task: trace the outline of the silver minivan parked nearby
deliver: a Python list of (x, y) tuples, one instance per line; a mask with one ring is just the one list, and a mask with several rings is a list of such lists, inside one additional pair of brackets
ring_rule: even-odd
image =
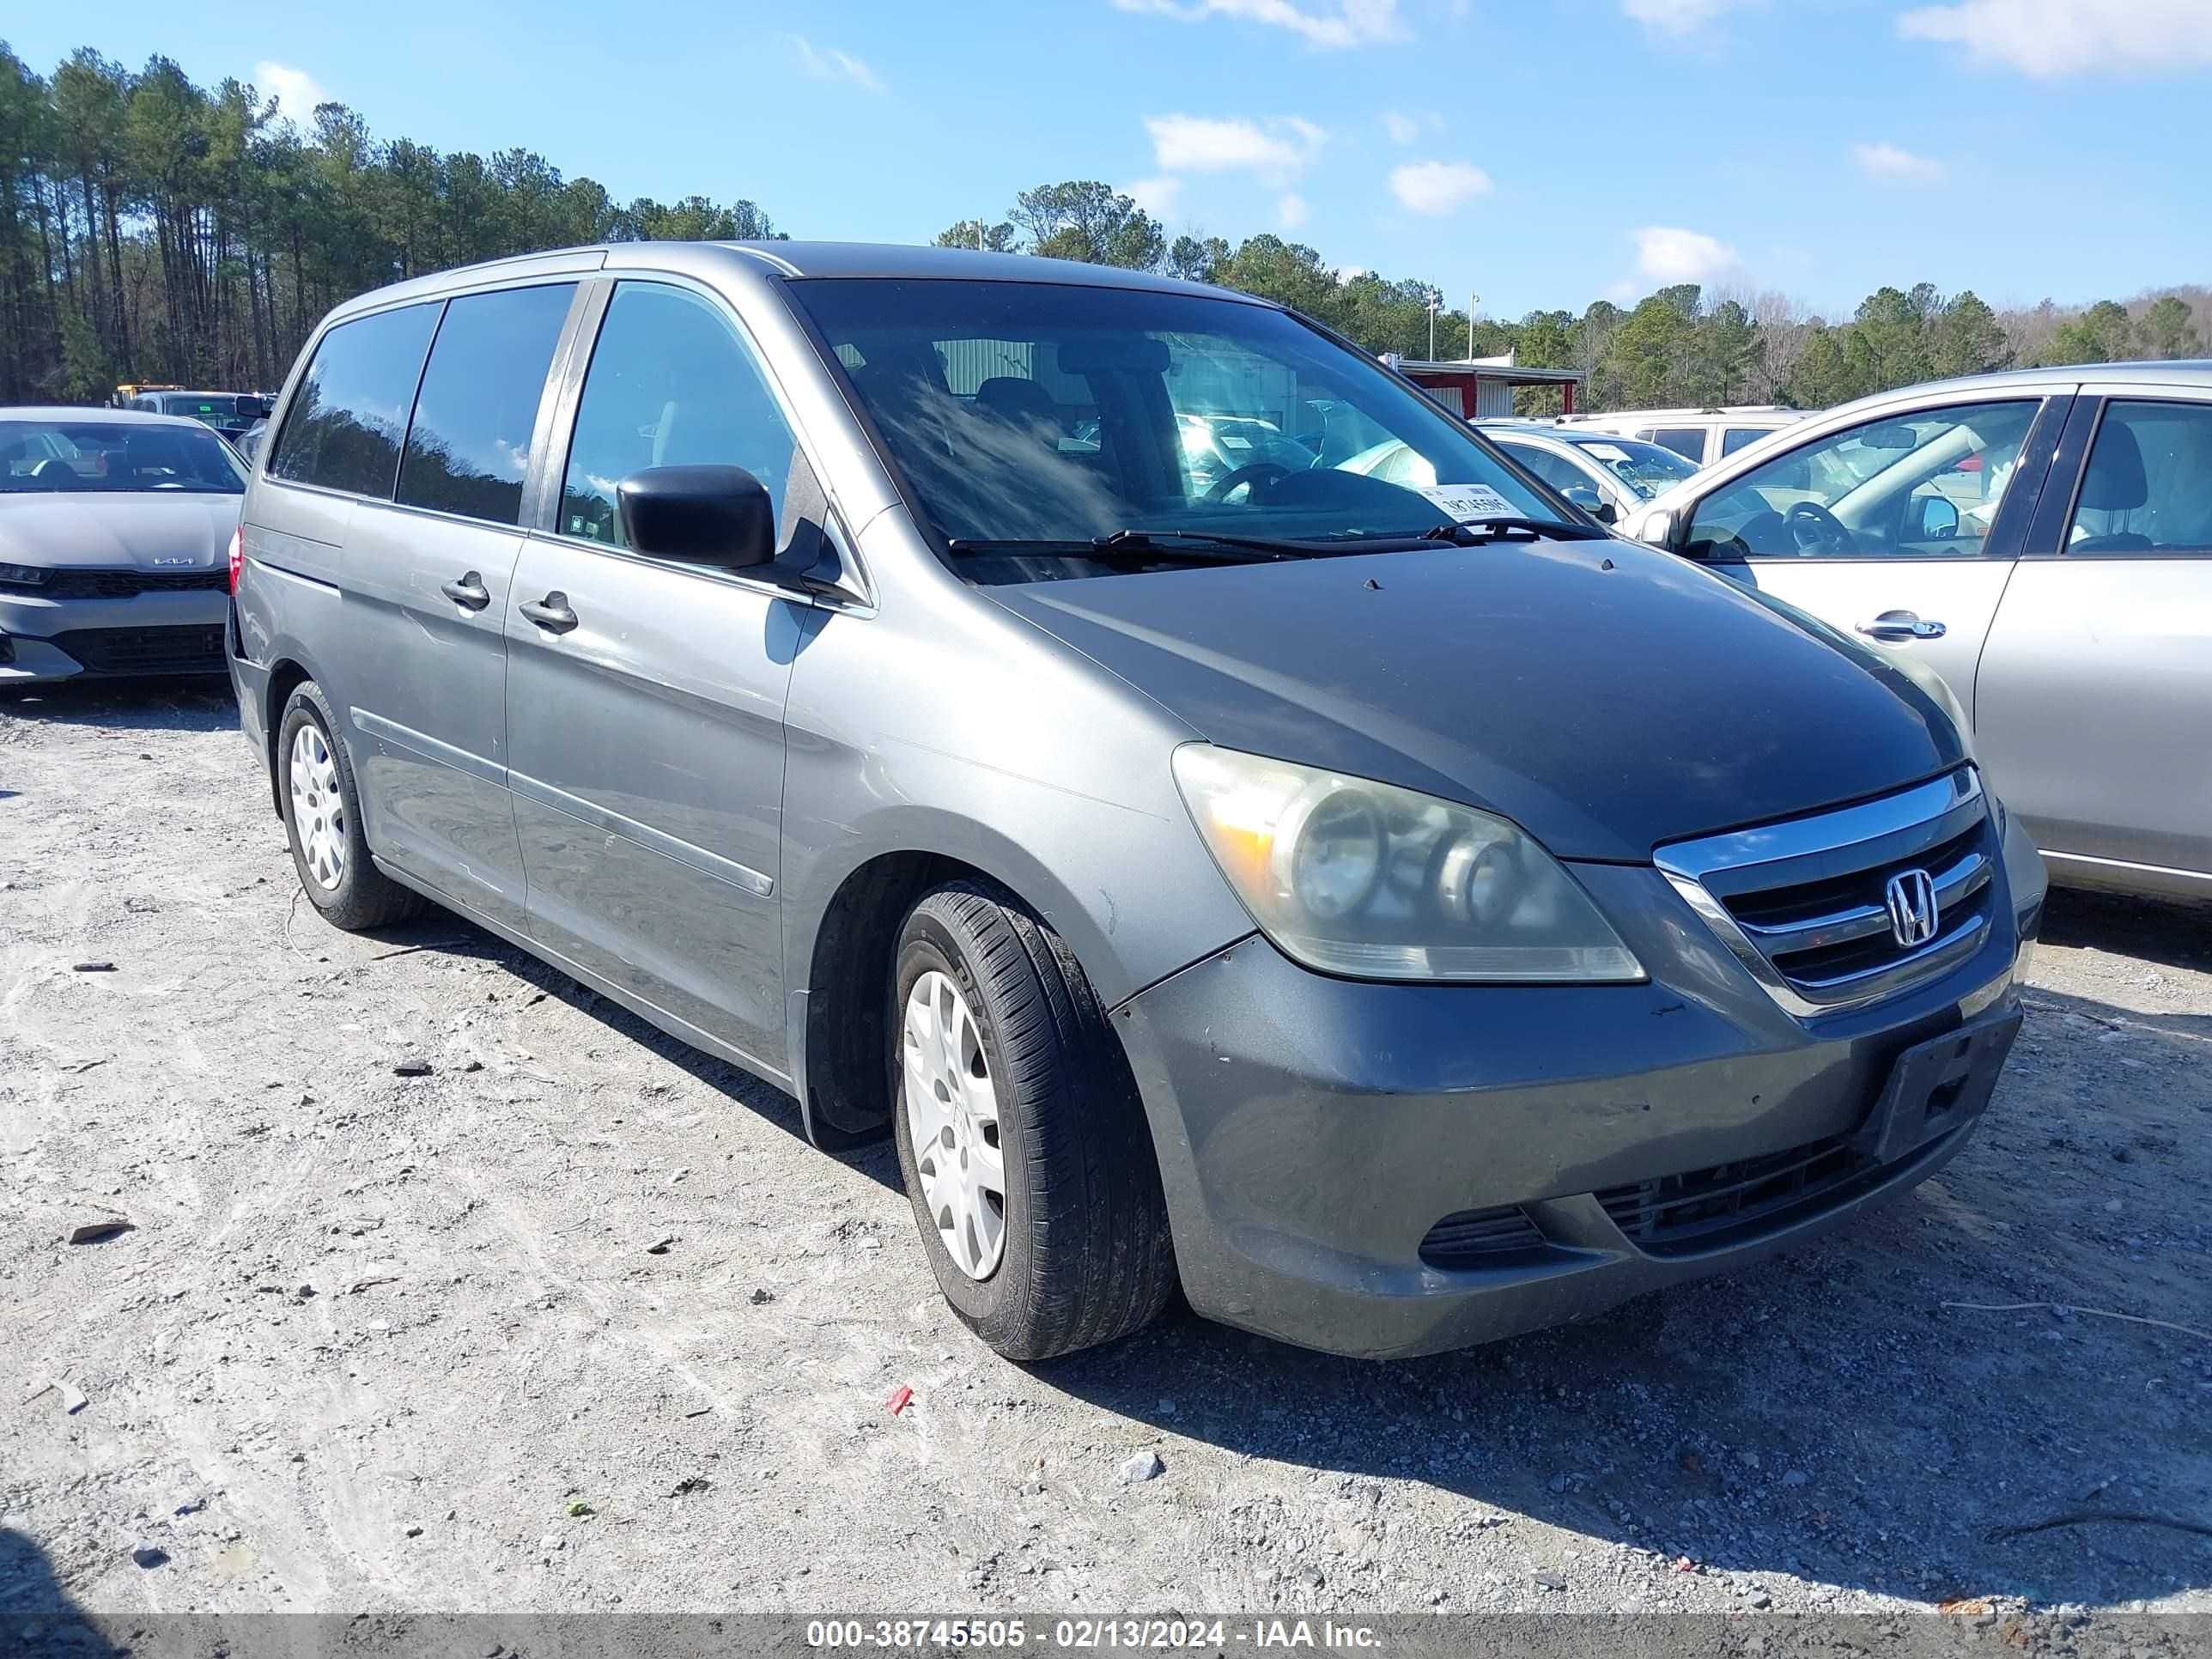
[[(1318, 325), (1254, 298), (1111, 269), (958, 251), (786, 244), (629, 245), (531, 257), (422, 279), (349, 301), (321, 325), (283, 393), (246, 500), (233, 621), (232, 672), (307, 894), (334, 925), (374, 927), (429, 899), (474, 920), (677, 1036), (793, 1091), (810, 1138), (833, 1149), (892, 1133), (926, 1256), (953, 1309), (1002, 1354), (1032, 1359), (1110, 1340), (1153, 1318), (1179, 1282), (1199, 1312), (1301, 1344), (1364, 1355), (1422, 1353), (1553, 1323), (1800, 1241), (1928, 1177), (1972, 1137), (2021, 1020), (2015, 976), (2045, 890), (2035, 851), (1978, 774), (1945, 706), (1873, 652), (1678, 558), (1609, 537), (1411, 385)], [(1394, 441), (1419, 454), (1427, 482), (1391, 482), (1343, 464)], [(1321, 408), (1322, 441), (1260, 443)]]
[(2060, 883), (2169, 896), (2212, 898), (2212, 363), (2157, 362), (2019, 371), (1936, 382), (1871, 397), (1791, 427), (1664, 493), (1625, 522), (1627, 530), (1853, 633), (1898, 664), (1940, 675), (1966, 714), (1979, 763), (2026, 823)]

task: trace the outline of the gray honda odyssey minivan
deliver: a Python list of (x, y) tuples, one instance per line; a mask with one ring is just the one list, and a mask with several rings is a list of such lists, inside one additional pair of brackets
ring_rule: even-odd
[[(678, 1036), (790, 1090), (825, 1148), (894, 1134), (924, 1252), (957, 1314), (1002, 1354), (1034, 1359), (1118, 1337), (1156, 1316), (1179, 1283), (1202, 1314), (1310, 1346), (1380, 1357), (1444, 1349), (1561, 1321), (1797, 1241), (1930, 1176), (1972, 1135), (2021, 1020), (2014, 980), (2045, 891), (2036, 854), (1987, 790), (1940, 698), (1814, 620), (1662, 553), (1612, 538), (1403, 380), (1306, 319), (1253, 298), (1110, 269), (958, 251), (787, 244), (617, 246), (518, 258), (401, 284), (343, 304), (320, 325), (280, 399), (234, 546), (233, 674), (308, 898), (336, 926), (372, 927), (430, 900), (477, 921)], [(1418, 487), (1343, 465), (1394, 441), (1419, 453)]]

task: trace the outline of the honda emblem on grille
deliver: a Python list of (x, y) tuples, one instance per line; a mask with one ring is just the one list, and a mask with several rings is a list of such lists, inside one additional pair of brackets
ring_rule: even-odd
[(1923, 869), (1912, 868), (1891, 877), (1886, 885), (1886, 904), (1893, 937), (1900, 948), (1911, 949), (1923, 944), (1935, 936), (1940, 917), (1934, 881)]

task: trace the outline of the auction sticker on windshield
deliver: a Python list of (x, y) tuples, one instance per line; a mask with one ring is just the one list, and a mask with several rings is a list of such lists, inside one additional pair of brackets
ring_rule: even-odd
[(1488, 486), (1479, 484), (1445, 484), (1431, 486), (1414, 486), (1418, 492), (1462, 524), (1498, 518), (1518, 518), (1522, 512)]

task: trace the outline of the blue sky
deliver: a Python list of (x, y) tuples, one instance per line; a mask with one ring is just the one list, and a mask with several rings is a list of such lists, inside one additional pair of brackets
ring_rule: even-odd
[(329, 9), (245, 0), (188, 8), (115, 0), (94, 9), (43, 8), (6, 26), (12, 46), (41, 72), (86, 43), (136, 66), (159, 50), (204, 82), (233, 73), (301, 104), (320, 93), (355, 106), (377, 131), (453, 149), (527, 146), (617, 195), (752, 197), (795, 235), (921, 241), (959, 217), (1001, 214), (1026, 185), (1096, 177), (1135, 192), (1175, 230), (1240, 237), (1273, 228), (1316, 246), (1331, 264), (1428, 279), (1496, 316), (1638, 294), (1677, 279), (1784, 292), (1834, 313), (1886, 281), (1973, 289), (1995, 303), (2125, 297), (2156, 283), (2211, 280), (2212, 0), (537, 0), (528, 7), (407, 0)]

